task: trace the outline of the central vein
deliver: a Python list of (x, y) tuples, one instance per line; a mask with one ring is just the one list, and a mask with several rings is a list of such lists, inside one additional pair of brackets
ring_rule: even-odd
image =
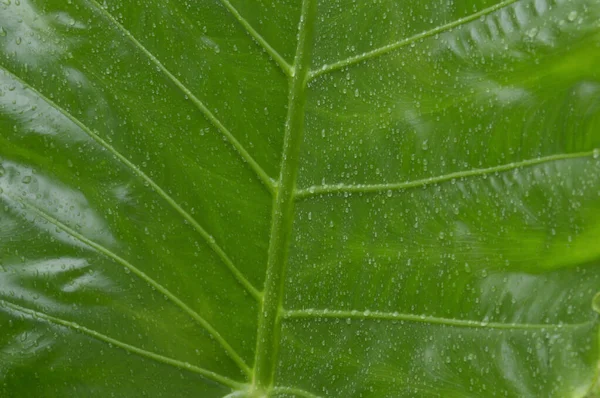
[(288, 248), (294, 213), (294, 195), (304, 124), (305, 89), (310, 63), (312, 40), (311, 40), (315, 8), (315, 0), (304, 0), (299, 27), (298, 42), (293, 69), (294, 73), (289, 82), (288, 112), (285, 128), (285, 133), (280, 175), (274, 199), (264, 295), (259, 318), (255, 362), (252, 383), (256, 391), (268, 391), (272, 388), (279, 341), (279, 335), (281, 320), (281, 306)]

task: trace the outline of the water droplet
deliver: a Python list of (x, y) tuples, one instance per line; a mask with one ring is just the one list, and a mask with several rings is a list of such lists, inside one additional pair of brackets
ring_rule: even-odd
[(7, 31), (1, 26), (0, 27), (0, 37), (5, 37), (7, 35)]
[(208, 37), (204, 36), (202, 37), (201, 38), (202, 42), (208, 47), (212, 49), (215, 53), (220, 53), (220, 48), (218, 44), (214, 41)]
[(538, 29), (536, 27), (532, 27), (534, 28), (529, 29), (526, 33), (529, 38), (533, 39), (538, 33)]
[(600, 149), (594, 149), (593, 152), (593, 158), (596, 159), (600, 158)]
[(574, 22), (577, 17), (577, 11), (572, 11), (568, 14), (567, 18), (570, 22)]
[(5, 168), (1, 165), (0, 166), (0, 177), (4, 176), (6, 172)]
[(29, 184), (32, 180), (32, 177), (30, 176), (24, 176), (21, 181), (21, 182), (25, 184)]

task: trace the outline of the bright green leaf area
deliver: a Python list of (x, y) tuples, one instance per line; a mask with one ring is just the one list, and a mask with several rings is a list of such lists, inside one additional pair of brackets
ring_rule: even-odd
[(600, 0), (0, 0), (0, 397), (26, 397), (584, 397), (594, 389), (599, 360), (600, 262)]

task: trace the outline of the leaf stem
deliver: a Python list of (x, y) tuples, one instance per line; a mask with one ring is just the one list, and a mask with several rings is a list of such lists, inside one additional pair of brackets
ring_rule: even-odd
[(299, 39), (294, 62), (294, 74), (289, 83), (288, 110), (285, 132), (282, 162), (279, 180), (274, 198), (265, 287), (261, 309), (259, 315), (256, 353), (253, 378), (253, 388), (258, 392), (270, 390), (273, 384), (276, 359), (279, 343), (280, 313), (285, 277), (287, 252), (293, 219), (295, 185), (300, 154), (300, 147), (304, 129), (305, 85), (306, 77), (309, 72), (312, 42), (312, 35), (316, 2), (312, 0), (303, 0), (299, 29)]

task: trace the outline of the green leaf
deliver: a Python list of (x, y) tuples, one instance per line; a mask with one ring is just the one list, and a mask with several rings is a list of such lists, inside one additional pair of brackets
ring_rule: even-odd
[(5, 397), (494, 397), (583, 397), (594, 387), (600, 354), (598, 324), (600, 277), (600, 4), (597, 0), (319, 0), (102, 0), (0, 0), (0, 396)]

